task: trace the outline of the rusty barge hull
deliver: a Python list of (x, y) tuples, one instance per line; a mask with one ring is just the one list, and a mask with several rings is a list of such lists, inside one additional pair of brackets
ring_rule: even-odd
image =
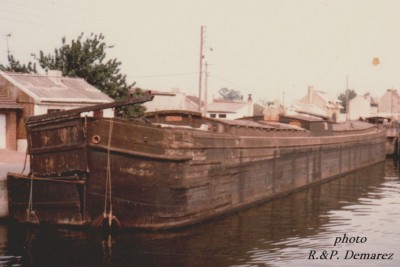
[[(285, 131), (251, 123), (230, 123), (206, 118), (190, 113), (176, 115), (153, 116), (149, 118), (150, 122), (136, 122), (113, 119), (71, 117), (28, 125), (31, 136), (37, 135), (30, 144), (31, 173), (29, 177), (12, 174), (8, 175), (10, 214), (19, 221), (24, 222), (81, 225), (95, 224), (112, 207), (112, 214), (122, 227), (137, 228), (154, 230), (180, 227), (203, 221), (210, 218), (277, 197), (349, 172), (381, 162), (385, 159), (385, 132), (374, 127), (357, 131), (335, 133), (329, 136), (311, 136), (305, 131)], [(34, 220), (26, 213), (30, 203), (35, 216)], [(199, 130), (202, 125), (207, 125), (207, 130)], [(111, 185), (111, 195), (105, 190)], [(173, 123), (167, 126), (168, 117)]]

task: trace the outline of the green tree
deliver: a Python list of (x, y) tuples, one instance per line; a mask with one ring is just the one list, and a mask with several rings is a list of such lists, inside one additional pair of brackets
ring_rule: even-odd
[(8, 57), (8, 61), (9, 65), (7, 66), (0, 64), (0, 70), (4, 71), (17, 72), (28, 73), (32, 72), (36, 73), (37, 72), (35, 63), (30, 62), (27, 64), (22, 64), (17, 60), (15, 59), (13, 55), (9, 54)]
[[(53, 53), (46, 54), (42, 51), (35, 58), (43, 69), (60, 70), (64, 76), (75, 77), (79, 77), (84, 79), (89, 83), (108, 95), (112, 98), (117, 100), (126, 98), (129, 93), (129, 89), (135, 84), (128, 84), (126, 80), (126, 75), (120, 74), (120, 68), (121, 62), (116, 59), (106, 59), (106, 50), (113, 47), (106, 44), (104, 40), (105, 38), (103, 34), (92, 34), (85, 38), (83, 33), (69, 43), (68, 44), (65, 37), (62, 38), (62, 43), (61, 47), (55, 49)], [(116, 115), (124, 117), (132, 117), (141, 116), (145, 109), (142, 107), (126, 107), (117, 111)]]
[(224, 99), (237, 100), (241, 100), (243, 96), (242, 96), (240, 91), (226, 88), (222, 88), (218, 91), (222, 98)]
[[(145, 114), (146, 109), (143, 105), (137, 104), (133, 105), (125, 106), (116, 109), (115, 114), (116, 116), (124, 118), (134, 118), (143, 116), (144, 112)], [(139, 96), (143, 95), (144, 91), (143, 90), (139, 88), (135, 88), (131, 93), (135, 96)]]
[[(341, 102), (341, 105), (345, 108), (341, 109), (342, 114), (347, 112), (346, 95), (346, 90), (345, 92), (340, 94), (338, 97), (338, 98)], [(355, 91), (353, 90), (348, 90), (348, 101), (349, 101), (356, 97), (357, 95)]]

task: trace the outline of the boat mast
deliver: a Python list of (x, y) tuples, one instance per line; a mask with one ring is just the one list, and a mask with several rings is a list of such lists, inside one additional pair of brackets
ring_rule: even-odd
[(204, 26), (201, 26), (200, 46), (200, 58), (199, 75), (199, 94), (198, 111), (201, 112), (201, 100), (202, 82), (202, 77), (203, 59), (204, 57), (203, 52), (204, 42), (203, 38), (204, 30)]

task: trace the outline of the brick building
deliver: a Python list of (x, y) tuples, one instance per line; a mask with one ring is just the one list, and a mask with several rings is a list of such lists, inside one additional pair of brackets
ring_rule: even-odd
[[(26, 120), (29, 116), (44, 114), (91, 105), (103, 103), (112, 102), (113, 100), (105, 94), (82, 79), (76, 78), (63, 77), (59, 71), (49, 71), (47, 75), (31, 74), (26, 74), (0, 71), (0, 149), (18, 150), (22, 151), (26, 150), (26, 136), (24, 124)], [(87, 116), (97, 116), (112, 117), (114, 112), (110, 109), (98, 114), (88, 113)]]
[(21, 110), (21, 106), (17, 104), (2, 102), (3, 98), (5, 98), (2, 91), (0, 86), (0, 149), (9, 148), (7, 149), (17, 150), (17, 143), (16, 139), (17, 133), (17, 128), (16, 126), (17, 122), (17, 111)]

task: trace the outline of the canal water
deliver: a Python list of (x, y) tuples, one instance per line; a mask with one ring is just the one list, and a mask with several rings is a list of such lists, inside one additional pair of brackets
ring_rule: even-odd
[(400, 266), (400, 196), (399, 165), (393, 159), (386, 162), (293, 194), (237, 213), (218, 218), (202, 224), (178, 230), (158, 233), (124, 231), (110, 235), (88, 230), (84, 231), (51, 227), (30, 227), (5, 223), (0, 224), (0, 266), (244, 266)]

